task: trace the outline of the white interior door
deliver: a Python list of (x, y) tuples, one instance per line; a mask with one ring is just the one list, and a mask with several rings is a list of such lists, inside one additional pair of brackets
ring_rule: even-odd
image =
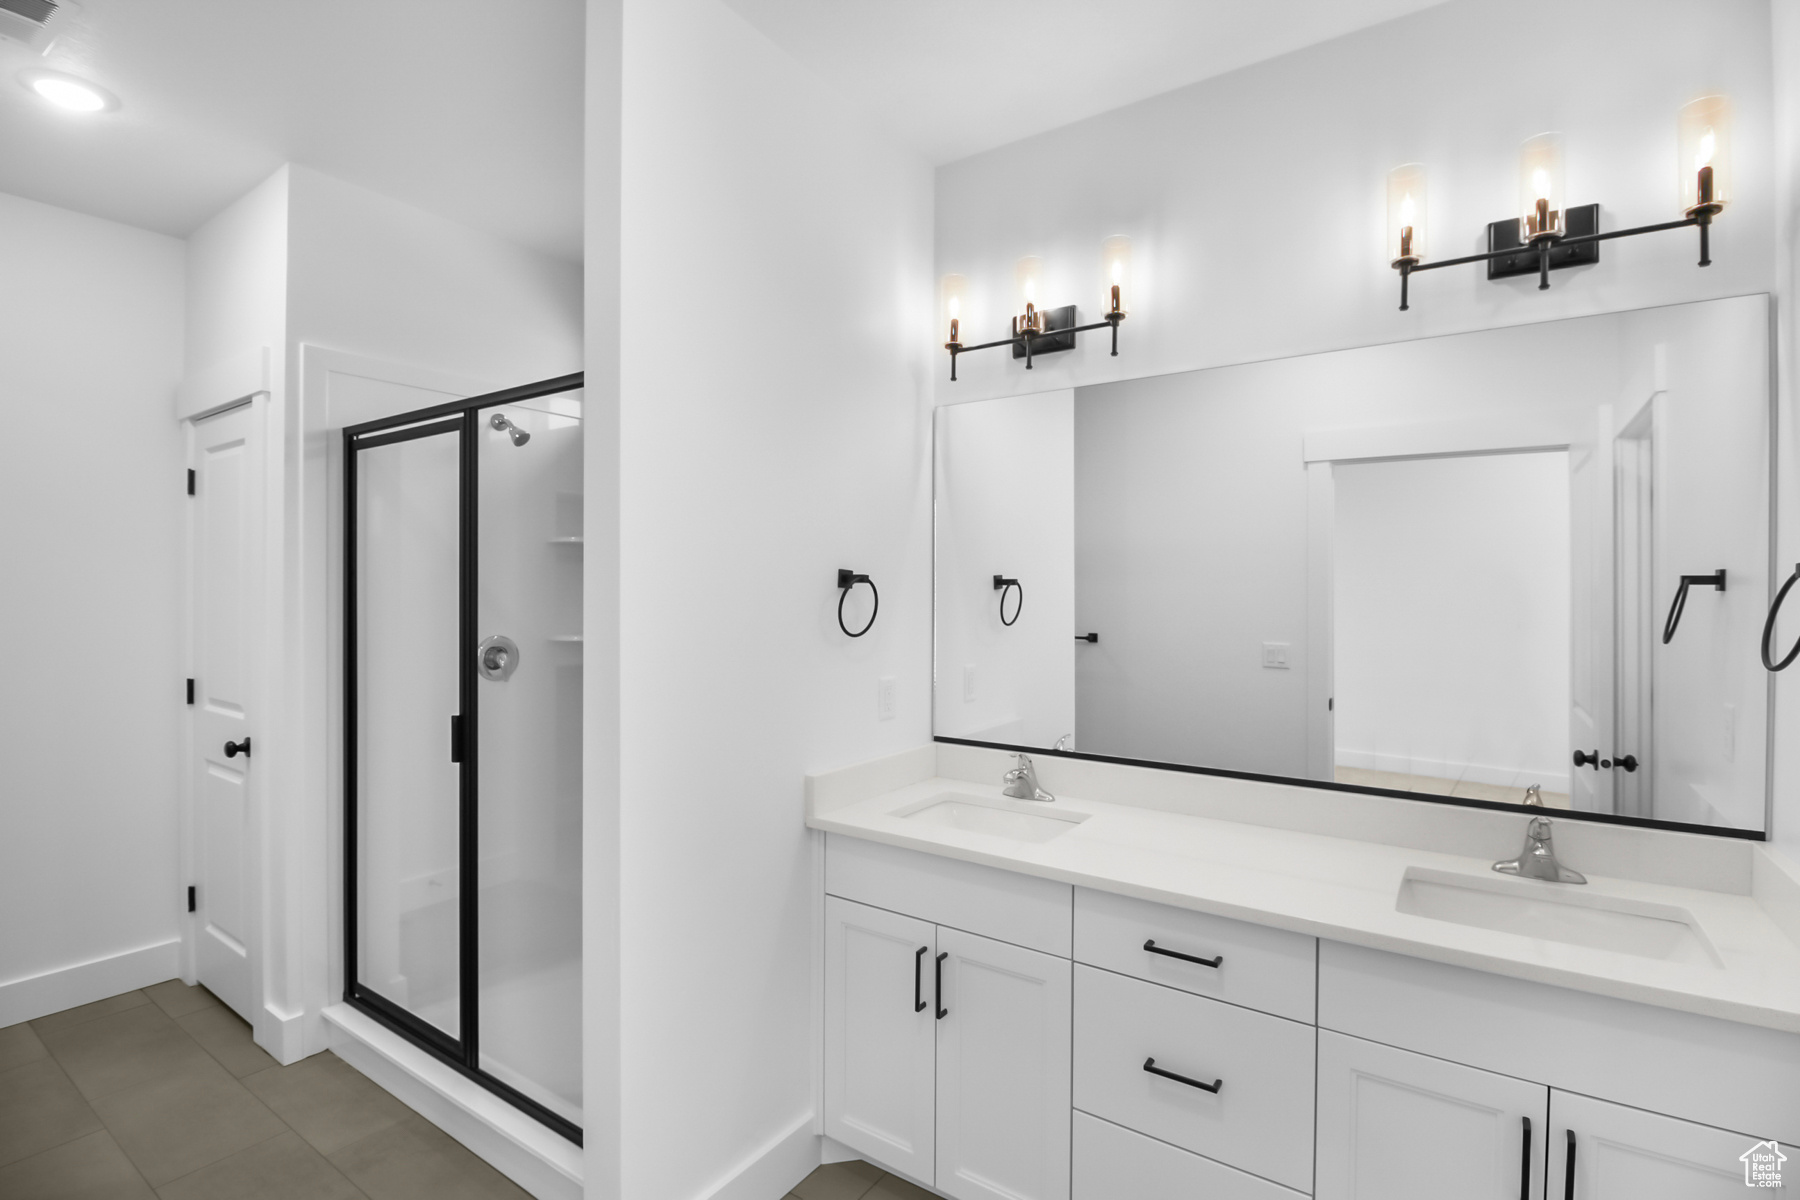
[[(1614, 578), (1613, 502), (1614, 492), (1612, 405), (1600, 405), (1593, 440), (1569, 447), (1571, 531), (1570, 752), (1610, 758), (1614, 726)], [(1570, 804), (1575, 810), (1613, 813), (1613, 771), (1601, 769), (1596, 761), (1570, 767)]]
[(198, 981), (248, 1021), (254, 1008), (252, 962), (257, 915), (252, 854), (258, 685), (262, 482), (261, 407), (254, 401), (192, 423), (191, 461), (194, 472), (192, 587), (195, 708), (190, 754), (194, 805), (195, 964)]
[(1069, 961), (942, 926), (938, 927), (938, 951), (945, 956), (937, 1036), (937, 1146), (935, 1187), (955, 1200), (1069, 1200), (1070, 1171), (1072, 969)]
[(923, 1181), (932, 1180), (934, 1164), (936, 927), (931, 923), (834, 897), (826, 898), (826, 961), (825, 1128), (828, 1135), (884, 1165)]
[(1322, 1200), (1542, 1200), (1547, 1089), (1540, 1085), (1321, 1030), (1318, 1048), (1317, 1141), (1315, 1195)]
[[(1551, 1098), (1549, 1195), (1569, 1200), (1727, 1200), (1747, 1194), (1744, 1156), (1760, 1145), (1757, 1138), (1555, 1090)], [(1569, 1170), (1571, 1147), (1575, 1166)]]

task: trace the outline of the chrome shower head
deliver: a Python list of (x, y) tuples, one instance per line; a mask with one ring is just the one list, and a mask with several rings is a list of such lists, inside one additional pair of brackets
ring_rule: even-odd
[(517, 426), (501, 413), (494, 413), (490, 419), (490, 425), (494, 430), (509, 431), (512, 442), (515, 446), (522, 446), (530, 440), (530, 434)]

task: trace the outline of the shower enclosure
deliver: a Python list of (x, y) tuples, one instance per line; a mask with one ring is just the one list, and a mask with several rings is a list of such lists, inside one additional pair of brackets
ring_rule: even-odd
[(344, 432), (345, 991), (350, 1003), (577, 1143), (581, 1141), (580, 912), (582, 377), (578, 374), (347, 427)]

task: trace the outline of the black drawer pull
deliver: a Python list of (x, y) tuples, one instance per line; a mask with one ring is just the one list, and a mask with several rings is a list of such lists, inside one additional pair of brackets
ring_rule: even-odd
[(1154, 1057), (1148, 1057), (1143, 1064), (1143, 1071), (1212, 1093), (1219, 1093), (1223, 1081), (1217, 1078), (1210, 1084), (1156, 1067)]
[(1576, 1139), (1573, 1129), (1565, 1130), (1567, 1141), (1566, 1167), (1565, 1174), (1565, 1200), (1575, 1200), (1576, 1144)]
[(1145, 951), (1155, 954), (1169, 957), (1215, 969), (1220, 967), (1223, 960), (1222, 955), (1207, 959), (1179, 952), (1157, 947), (1152, 939), (1147, 939), (1143, 947)]
[(1523, 1135), (1520, 1200), (1530, 1200), (1532, 1128), (1530, 1117), (1522, 1117), (1523, 1127)]
[(935, 978), (935, 989), (937, 1005), (935, 1015), (936, 1019), (941, 1020), (948, 1014), (947, 1008), (942, 1005), (943, 988), (942, 983), (942, 973), (943, 964), (948, 956), (948, 952), (943, 952), (936, 955)]
[(921, 982), (922, 958), (929, 950), (929, 946), (922, 946), (915, 952), (914, 1007), (914, 1013), (922, 1011), (928, 1006), (922, 997)]

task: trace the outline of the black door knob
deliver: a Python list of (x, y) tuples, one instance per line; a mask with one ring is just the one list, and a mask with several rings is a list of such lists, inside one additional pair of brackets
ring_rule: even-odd
[(1635, 755), (1628, 754), (1620, 757), (1614, 760), (1614, 766), (1622, 768), (1628, 772), (1634, 772), (1637, 770), (1639, 763)]
[(227, 758), (232, 758), (241, 753), (247, 758), (251, 755), (251, 740), (249, 736), (245, 736), (240, 742), (227, 741), (224, 745), (224, 753)]
[(1597, 750), (1590, 752), (1585, 752), (1578, 750), (1573, 754), (1573, 762), (1578, 767), (1592, 765), (1597, 772), (1599, 768), (1600, 758)]

